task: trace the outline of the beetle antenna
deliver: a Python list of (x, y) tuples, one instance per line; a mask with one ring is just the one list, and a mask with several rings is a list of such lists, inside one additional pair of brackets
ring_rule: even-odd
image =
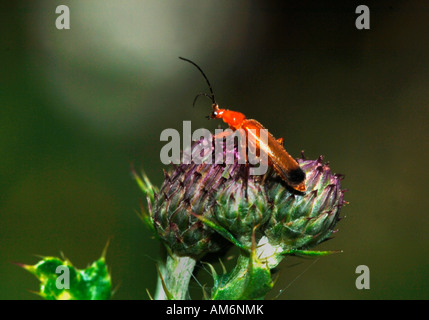
[(199, 93), (199, 95), (198, 93), (194, 99), (193, 103), (193, 107), (194, 107), (197, 100), (200, 96), (204, 96), (209, 98), (215, 105), (216, 103), (211, 95), (210, 95), (206, 93)]
[(194, 62), (188, 59), (181, 57), (179, 57), (179, 59), (186, 61), (190, 63), (196, 67), (201, 73), (205, 79), (208, 85), (211, 94), (203, 93), (198, 94), (195, 98), (193, 104), (194, 107), (195, 103), (199, 96), (205, 96), (209, 98), (213, 103), (213, 104), (217, 105), (213, 91), (212, 87), (207, 77), (201, 68)]

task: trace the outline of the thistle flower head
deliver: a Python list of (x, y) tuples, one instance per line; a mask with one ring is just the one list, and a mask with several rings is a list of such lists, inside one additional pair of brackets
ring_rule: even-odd
[[(282, 251), (307, 249), (327, 239), (334, 231), (334, 227), (338, 220), (343, 201), (343, 192), (340, 187), (341, 176), (332, 174), (328, 164), (324, 164), (321, 157), (316, 160), (299, 159), (298, 163), (306, 174), (306, 193), (301, 193), (292, 189), (271, 170), (262, 178), (248, 175), (244, 164), (239, 163), (240, 157), (237, 144), (232, 150), (227, 150), (225, 145), (218, 151), (215, 146), (215, 140), (208, 141), (202, 139), (193, 144), (190, 154), (203, 152), (202, 145), (211, 150), (212, 163), (196, 163), (192, 161), (188, 164), (173, 166), (166, 175), (159, 192), (151, 190), (153, 197), (148, 197), (149, 205), (149, 220), (157, 234), (175, 254), (189, 256), (200, 257), (206, 253), (218, 251), (222, 246), (221, 235), (235, 244), (240, 244), (240, 248), (249, 247), (253, 235), (252, 231), (257, 229), (256, 242), (265, 236), (270, 245)], [(232, 153), (235, 161), (231, 164), (216, 164), (216, 159), (220, 155), (224, 158)], [(143, 187), (146, 194), (150, 193)]]

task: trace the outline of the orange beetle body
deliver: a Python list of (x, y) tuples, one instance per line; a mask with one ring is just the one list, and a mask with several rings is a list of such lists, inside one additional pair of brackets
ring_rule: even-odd
[(213, 119), (222, 119), (234, 131), (240, 129), (244, 129), (247, 135), (248, 143), (255, 143), (257, 150), (264, 152), (268, 155), (268, 165), (272, 166), (276, 173), (291, 187), (300, 192), (306, 192), (305, 182), (305, 174), (300, 167), (296, 160), (291, 157), (283, 147), (283, 139), (276, 140), (269, 132), (267, 142), (260, 140), (260, 130), (265, 128), (258, 121), (251, 119), (247, 119), (244, 114), (238, 112), (225, 109), (220, 109), (217, 104), (213, 104), (213, 112), (210, 117)]

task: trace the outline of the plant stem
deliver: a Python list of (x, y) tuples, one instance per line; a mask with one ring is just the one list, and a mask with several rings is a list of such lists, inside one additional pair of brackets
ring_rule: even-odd
[(162, 284), (162, 281), (160, 275), (158, 278), (157, 288), (154, 299), (157, 300), (168, 300), (170, 294), (174, 300), (184, 300), (189, 298), (188, 290), (189, 284), (194, 268), (196, 264), (196, 260), (190, 257), (180, 256), (173, 254), (167, 256), (167, 260), (165, 265), (160, 266), (159, 270), (165, 285), (168, 292), (166, 293)]

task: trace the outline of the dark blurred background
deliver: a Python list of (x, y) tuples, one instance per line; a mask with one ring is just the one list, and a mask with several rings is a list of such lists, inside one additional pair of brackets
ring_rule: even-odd
[[(77, 267), (82, 268), (99, 257), (107, 241), (111, 239), (107, 259), (117, 291), (114, 299), (147, 299), (146, 288), (154, 292), (159, 245), (137, 217), (141, 193), (130, 175), (131, 162), (138, 169), (144, 168), (153, 183), (160, 186), (163, 176), (159, 156), (161, 131), (166, 128), (182, 129), (182, 120), (192, 120), (192, 128), (216, 128), (220, 122), (204, 120), (210, 109), (210, 101), (199, 100), (195, 109), (191, 105), (195, 94), (208, 88), (195, 68), (176, 57), (183, 56), (198, 62), (209, 77), (220, 105), (239, 111), (261, 122), (277, 137), (284, 137), (287, 150), (297, 158), (303, 149), (309, 159), (324, 155), (334, 172), (346, 174), (343, 187), (349, 189), (345, 199), (351, 203), (344, 209), (336, 238), (317, 247), (326, 250), (344, 250), (342, 254), (316, 259), (291, 258), (280, 265), (279, 277), (269, 298), (275, 298), (281, 289), (287, 288), (277, 299), (427, 299), (429, 295), (427, 168), (429, 95), (429, 3), (425, 1), (369, 1), (357, 2), (329, 1), (328, 5), (318, 1), (281, 2), (267, 1), (125, 1), (102, 0), (44, 1), (1, 1), (0, 13), (0, 299), (40, 299), (27, 290), (38, 290), (38, 280), (9, 262), (15, 261), (32, 264), (39, 260), (35, 255), (59, 255), (62, 251)], [(60, 4), (68, 5), (71, 13), (71, 30), (57, 30), (55, 9)], [(357, 30), (355, 9), (360, 3), (370, 7), (370, 30)], [(366, 264), (371, 270), (370, 290), (357, 290), (355, 268)], [(209, 276), (201, 269), (200, 281), (210, 286)], [(193, 282), (193, 293), (202, 291), (197, 282)]]

